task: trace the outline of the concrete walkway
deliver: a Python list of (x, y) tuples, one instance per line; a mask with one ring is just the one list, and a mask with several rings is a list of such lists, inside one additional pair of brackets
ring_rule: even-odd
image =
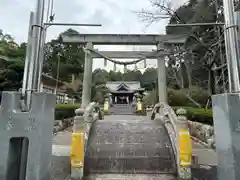
[(67, 180), (69, 179), (70, 171), (70, 159), (69, 154), (70, 156), (71, 135), (72, 127), (69, 128), (64, 131), (60, 132), (59, 132), (53, 137), (52, 156), (51, 176), (51, 180)]

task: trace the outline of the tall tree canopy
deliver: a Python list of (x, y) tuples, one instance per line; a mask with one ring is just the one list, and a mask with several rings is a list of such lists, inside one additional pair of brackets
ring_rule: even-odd
[[(227, 75), (226, 68), (220, 72), (214, 74), (217, 79), (222, 78), (216, 82), (213, 82), (213, 72), (210, 70), (215, 67), (225, 63), (225, 48), (224, 43), (223, 28), (219, 26), (185, 26), (183, 27), (167, 27), (166, 30), (167, 34), (180, 34), (189, 33), (188, 37), (184, 47), (184, 51), (178, 47), (173, 47), (173, 54), (169, 58), (169, 75), (171, 75), (178, 87), (183, 88), (190, 87), (193, 85), (197, 85), (209, 89), (210, 95), (215, 89), (215, 84), (217, 83), (222, 86), (226, 87)], [(177, 8), (173, 8), (175, 7), (171, 0), (149, 0), (152, 6), (152, 9), (144, 9), (140, 12), (138, 12), (139, 17), (146, 22), (151, 23), (160, 21), (162, 19), (169, 18), (169, 24), (204, 23), (224, 22), (222, 0), (205, 0), (199, 1), (195, 0), (191, 0)]]
[[(49, 74), (54, 77), (57, 78), (57, 74), (59, 73), (59, 79), (63, 80), (64, 81), (69, 81), (73, 74), (77, 76), (82, 76), (84, 69), (84, 55), (85, 57), (84, 51), (82, 46), (77, 44), (62, 44), (60, 40), (60, 35), (58, 40), (53, 40), (49, 42), (46, 44), (45, 53), (44, 69), (43, 70), (44, 72)], [(65, 34), (78, 33), (78, 32), (72, 29), (69, 29), (59, 35)]]

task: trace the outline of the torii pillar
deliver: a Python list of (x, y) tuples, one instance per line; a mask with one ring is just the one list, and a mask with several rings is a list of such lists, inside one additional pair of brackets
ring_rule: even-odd
[[(91, 99), (91, 95), (92, 77), (92, 69), (93, 59), (91, 54), (92, 53), (88, 51), (90, 50), (86, 50), (85, 54), (85, 58), (84, 73), (83, 81), (84, 87), (83, 85), (82, 102), (82, 108), (86, 108), (86, 106), (90, 103)], [(93, 49), (93, 44), (90, 42), (88, 42), (86, 46), (86, 49)]]
[[(164, 55), (161, 55), (161, 52), (157, 60), (157, 65), (158, 69), (157, 67), (158, 81), (158, 92), (159, 102), (162, 102), (167, 103), (167, 91), (166, 70)], [(160, 51), (164, 50), (164, 43), (158, 43), (157, 48), (158, 51)]]
[(127, 73), (127, 65), (124, 65), (124, 73)]

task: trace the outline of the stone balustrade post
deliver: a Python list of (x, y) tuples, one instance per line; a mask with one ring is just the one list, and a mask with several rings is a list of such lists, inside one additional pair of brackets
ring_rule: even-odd
[(109, 112), (110, 103), (109, 100), (110, 102), (109, 98), (105, 98), (103, 112), (104, 110), (104, 113), (106, 116)]
[(84, 114), (85, 110), (83, 108), (79, 108), (78, 110), (77, 108), (75, 112), (76, 116), (74, 117), (73, 130), (72, 136), (71, 153), (71, 179), (76, 180), (83, 177), (84, 153), (85, 150), (84, 145), (85, 144), (84, 133), (85, 126), (84, 119), (85, 121)]
[(178, 144), (179, 150), (179, 177), (182, 179), (187, 180), (191, 179), (192, 175), (191, 171), (192, 163), (192, 145), (191, 138), (188, 126), (188, 121), (186, 115), (187, 115), (187, 111), (185, 109), (181, 108), (176, 111), (177, 116), (176, 125), (179, 128), (177, 128), (179, 131), (179, 140)]
[(189, 130), (188, 125), (188, 120), (186, 116), (187, 115), (187, 111), (185, 109), (181, 108), (179, 109), (177, 109), (176, 112), (177, 118), (177, 122), (176, 122), (179, 128), (187, 130)]
[(75, 112), (76, 116), (74, 117), (73, 126), (73, 132), (80, 132), (78, 131), (82, 130), (82, 126), (84, 121), (84, 109), (82, 108), (78, 108), (80, 109), (76, 109)]

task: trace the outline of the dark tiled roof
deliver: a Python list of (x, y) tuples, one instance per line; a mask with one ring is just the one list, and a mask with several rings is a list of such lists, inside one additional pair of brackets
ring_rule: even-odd
[(131, 91), (142, 90), (141, 86), (139, 81), (109, 81), (108, 83), (107, 81), (106, 87), (111, 91), (118, 91), (120, 89), (126, 89), (127, 91)]

